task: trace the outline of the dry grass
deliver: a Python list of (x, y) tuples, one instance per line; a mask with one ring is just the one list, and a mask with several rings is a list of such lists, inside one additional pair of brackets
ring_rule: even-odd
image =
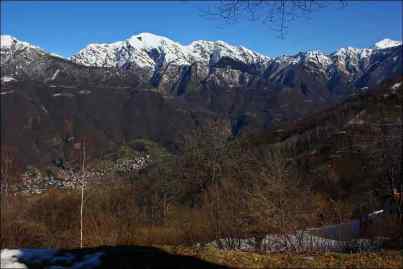
[(402, 253), (398, 251), (391, 251), (375, 253), (345, 254), (336, 253), (314, 254), (297, 254), (291, 253), (261, 254), (249, 252), (233, 251), (225, 251), (216, 249), (211, 247), (205, 248), (198, 248), (178, 247), (164, 246), (160, 248), (173, 254), (191, 256), (199, 258), (206, 261), (231, 267), (240, 268), (330, 268), (361, 268), (365, 269), (372, 268), (402, 268)]
[[(135, 195), (124, 185), (95, 188), (88, 190), (84, 212), (84, 246), (89, 247), (95, 247), (105, 245), (113, 246), (122, 245), (150, 245), (154, 244), (167, 245), (191, 244), (201, 241), (205, 241), (209, 227), (205, 227), (206, 220), (200, 210), (194, 210), (187, 208), (176, 207), (171, 210), (169, 215), (163, 223), (154, 224), (143, 214), (145, 210), (137, 205), (134, 200)], [(80, 193), (76, 191), (60, 191), (54, 190), (40, 195), (31, 195), (19, 194), (15, 196), (9, 196), (7, 210), (2, 210), (1, 236), (0, 241), (1, 248), (29, 248), (33, 247), (56, 248), (74, 248), (79, 246), (80, 232)]]
[[(271, 254), (262, 254), (250, 252), (219, 250), (213, 247), (198, 248), (185, 246), (196, 242), (211, 241), (210, 227), (205, 212), (196, 209), (192, 210), (178, 207), (172, 210), (165, 223), (159, 224), (150, 224), (144, 221), (141, 216), (142, 209), (131, 203), (130, 194), (125, 187), (119, 186), (117, 190), (109, 191), (97, 190), (88, 196), (86, 224), (84, 236), (86, 247), (129, 245), (155, 246), (175, 255), (190, 256), (212, 263), (238, 268), (402, 268), (402, 254), (398, 251), (389, 251), (373, 253), (342, 254), (336, 253), (316, 253), (297, 254), (293, 253)], [(1, 248), (41, 247), (62, 248), (72, 249), (79, 246), (79, 193), (54, 191), (38, 196), (20, 196), (10, 197), (6, 221), (2, 223), (1, 232)], [(377, 226), (378, 230), (385, 230)]]

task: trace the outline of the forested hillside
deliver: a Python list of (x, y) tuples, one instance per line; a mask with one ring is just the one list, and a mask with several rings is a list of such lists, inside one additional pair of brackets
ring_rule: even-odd
[[(179, 154), (173, 155), (156, 144), (140, 140), (129, 143), (117, 153), (88, 163), (88, 169), (104, 167), (108, 160), (133, 159), (136, 154), (151, 155), (151, 161), (142, 169), (127, 172), (117, 169), (110, 169), (108, 179), (99, 184), (89, 182), (86, 187), (84, 241), (87, 246), (126, 244), (187, 244), (206, 243), (218, 238), (259, 238), (268, 233), (284, 234), (307, 228), (345, 221), (382, 208), (386, 197), (391, 195), (393, 187), (399, 188), (401, 184), (401, 106), (402, 90), (401, 77), (384, 84), (374, 91), (361, 93), (334, 107), (300, 121), (277, 127), (269, 132), (250, 134), (230, 139), (219, 121), (193, 131), (182, 137), (183, 146)], [(39, 195), (23, 194), (9, 195), (7, 209), (3, 215), (16, 221), (2, 226), (2, 244), (10, 247), (35, 246), (72, 247), (78, 245), (80, 194), (74, 189), (61, 191), (56, 189)], [(392, 238), (397, 238), (398, 234), (392, 218), (389, 228), (377, 230)]]

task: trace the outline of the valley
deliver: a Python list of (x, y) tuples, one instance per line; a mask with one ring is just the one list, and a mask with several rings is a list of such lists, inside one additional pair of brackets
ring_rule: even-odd
[(169, 38), (148, 32), (141, 32), (122, 40), (108, 43), (91, 43), (66, 58), (6, 34), (1, 32), (1, 267), (10, 268), (166, 268), (176, 264), (181, 268), (393, 268), (401, 267), (403, 190), (402, 97), (403, 93), (402, 42), (385, 38), (366, 48), (344, 47), (329, 53), (318, 50), (305, 50), (294, 54), (269, 57), (247, 48), (222, 41), (196, 40), (183, 45)]

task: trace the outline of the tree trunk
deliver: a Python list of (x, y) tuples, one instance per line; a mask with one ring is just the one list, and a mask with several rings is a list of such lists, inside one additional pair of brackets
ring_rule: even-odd
[(81, 194), (81, 198), (80, 217), (80, 248), (83, 248), (83, 225), (83, 218), (84, 202), (84, 198), (85, 180), (85, 169), (86, 153), (86, 149), (85, 140), (83, 140), (82, 160), (82, 179)]

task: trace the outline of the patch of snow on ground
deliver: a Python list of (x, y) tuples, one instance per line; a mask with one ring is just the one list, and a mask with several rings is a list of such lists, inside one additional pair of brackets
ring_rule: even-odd
[(402, 82), (397, 82), (399, 83), (395, 83), (391, 88), (392, 90), (396, 90), (397, 89), (401, 86)]
[[(324, 251), (332, 251), (341, 252), (353, 249), (364, 251), (378, 250), (382, 248), (382, 239), (373, 241), (360, 238), (360, 234), (361, 220), (355, 219), (347, 223), (328, 225), (317, 228), (313, 228), (302, 231), (303, 230), (290, 234), (269, 234), (259, 240), (255, 238), (224, 238), (213, 241), (207, 244), (222, 249), (234, 249), (246, 251), (252, 251), (281, 252), (289, 250), (306, 251), (313, 251), (317, 250)], [(384, 212), (383, 210), (377, 210), (363, 217), (372, 218), (382, 216)]]
[(43, 112), (48, 114), (48, 110), (42, 105), (41, 104), (41, 108)]
[(21, 250), (17, 250), (3, 249), (0, 253), (0, 267), (3, 268), (29, 268), (23, 264), (19, 262), (18, 258), (22, 253), (22, 251)]
[[(369, 251), (382, 249), (382, 241), (377, 242), (364, 239), (358, 239), (346, 241), (336, 240), (325, 238), (311, 234), (310, 231), (299, 231), (295, 234), (273, 235), (267, 235), (260, 241), (255, 238), (245, 238), (241, 239), (237, 238), (225, 238), (213, 241), (207, 244), (209, 246), (213, 246), (220, 249), (225, 249), (229, 250), (233, 249), (245, 251), (283, 252), (291, 250), (304, 251), (322, 251), (343, 252), (349, 249), (356, 249)], [(197, 244), (198, 247), (201, 244)]]
[(257, 250), (269, 252), (283, 252), (291, 249), (304, 250), (306, 251), (311, 250), (340, 251), (344, 250), (345, 242), (323, 238), (318, 236), (312, 235), (308, 232), (304, 231), (300, 231), (295, 234), (283, 235), (266, 235), (260, 242), (254, 238), (237, 239), (233, 238), (229, 239), (226, 238), (213, 241), (208, 244), (221, 249), (234, 249), (246, 251), (255, 251)]
[(91, 91), (87, 90), (80, 90), (79, 93), (80, 94), (86, 95), (91, 94)]
[(1, 268), (29, 268), (28, 264), (40, 264), (45, 262), (51, 259), (55, 255), (55, 251), (47, 249), (2, 249), (1, 252)]
[(67, 97), (71, 98), (74, 97), (74, 94), (70, 93), (55, 93), (54, 92), (53, 97)]
[(368, 217), (371, 217), (379, 215), (384, 213), (384, 210), (377, 210), (379, 211), (375, 211), (369, 214), (368, 213)]
[(0, 95), (6, 95), (14, 93), (14, 90), (9, 90), (11, 91), (4, 91), (0, 92)]
[(58, 68), (53, 75), (50, 80), (52, 81), (55, 80), (60, 71)]
[(60, 268), (83, 269), (92, 269), (102, 264), (100, 259), (105, 253), (99, 252), (81, 257), (78, 255), (74, 255), (71, 253), (59, 253), (58, 251), (49, 249), (1, 249), (1, 268), (5, 268), (9, 269), (13, 268), (30, 268), (32, 265), (36, 268)]
[(18, 81), (16, 79), (10, 76), (3, 76), (2, 78), (1, 76), (1, 81), (4, 82)]

